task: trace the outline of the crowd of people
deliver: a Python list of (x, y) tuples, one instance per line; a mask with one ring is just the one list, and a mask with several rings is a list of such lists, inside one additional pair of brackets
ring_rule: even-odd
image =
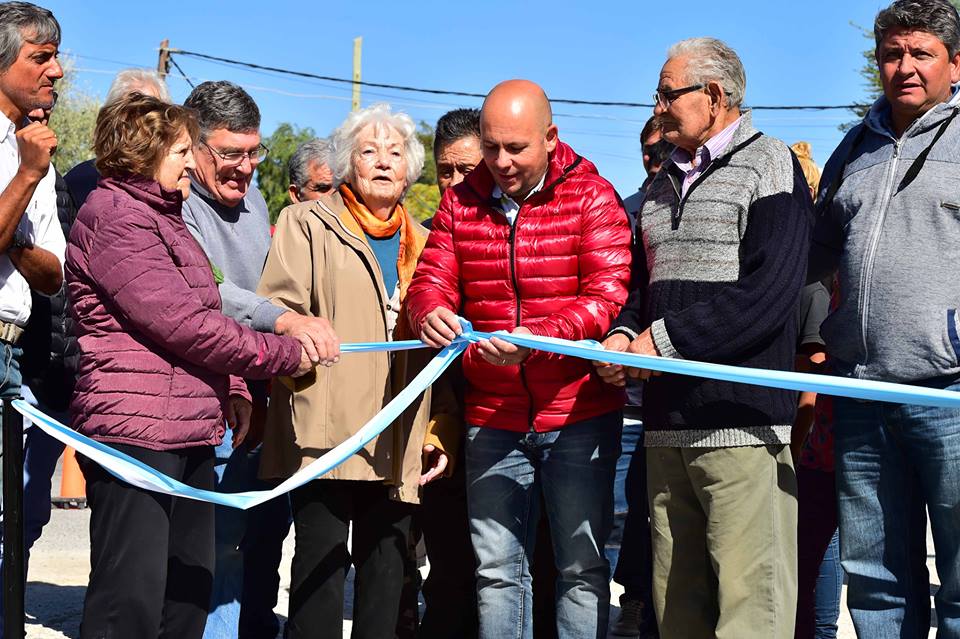
[[(237, 493), (274, 487), (352, 436), (463, 331), (462, 317), (477, 330), (599, 342), (608, 351), (960, 390), (960, 339), (957, 327), (960, 202), (951, 181), (960, 171), (960, 17), (949, 0), (896, 0), (875, 19), (876, 67), (884, 93), (835, 150), (821, 175), (804, 141), (790, 146), (755, 129), (746, 100), (746, 73), (737, 52), (714, 37), (677, 41), (667, 52), (641, 141), (646, 180), (623, 199), (593, 164), (562, 140), (544, 90), (529, 80), (505, 80), (488, 92), (481, 109), (456, 109), (439, 118), (433, 148), (441, 204), (424, 225), (404, 208), (404, 195), (422, 173), (426, 155), (411, 118), (383, 103), (354, 111), (327, 137), (302, 144), (289, 160), (289, 200), (275, 224), (252, 177), (270, 150), (261, 141), (259, 108), (244, 88), (227, 81), (204, 81), (178, 106), (157, 74), (135, 69), (119, 72), (97, 117), (93, 158), (60, 176), (50, 162), (59, 140), (47, 122), (55, 102), (60, 26), (50, 11), (26, 2), (0, 2), (0, 324), (3, 399), (21, 395), (79, 431), (191, 487)], [(477, 343), (384, 431), (330, 473), (248, 511), (144, 491), (81, 458), (89, 505), (91, 568), (79, 636), (273, 639), (281, 630), (277, 604), (281, 547), (292, 526), (296, 537), (284, 638), (342, 638), (347, 574), (354, 569), (352, 636), (356, 639), (642, 638), (803, 639), (836, 637), (843, 575), (853, 624), (860, 639), (927, 637), (931, 622), (925, 528), (932, 527), (940, 586), (934, 597), (938, 638), (960, 638), (960, 411), (854, 400), (670, 374), (530, 350), (495, 336)], [(25, 433), (26, 552), (50, 518), (50, 480), (63, 446), (35, 427)], [(429, 349), (341, 355), (341, 343), (420, 339)], [(610, 620), (610, 578), (623, 586), (618, 618)], [(420, 584), (421, 546), (430, 568)]]

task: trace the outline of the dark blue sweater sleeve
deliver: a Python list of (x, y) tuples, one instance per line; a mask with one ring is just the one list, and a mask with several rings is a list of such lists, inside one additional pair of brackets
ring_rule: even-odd
[[(749, 208), (747, 226), (741, 245), (741, 271), (738, 280), (723, 288), (711, 298), (664, 315), (662, 324), (677, 355), (688, 359), (719, 362), (738, 359), (782, 330), (785, 321), (795, 321), (795, 310), (806, 273), (812, 215), (812, 202), (804, 176), (795, 158), (772, 158), (784, 164), (770, 167), (766, 174), (775, 184), (762, 190)], [(653, 336), (657, 340), (657, 325)]]

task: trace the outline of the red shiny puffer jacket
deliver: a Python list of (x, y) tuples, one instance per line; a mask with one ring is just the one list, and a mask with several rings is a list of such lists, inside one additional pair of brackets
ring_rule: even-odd
[[(406, 299), (411, 324), (418, 334), (422, 318), (441, 305), (469, 319), (479, 331), (511, 330), (522, 325), (535, 334), (572, 340), (602, 339), (627, 296), (631, 262), (629, 222), (612, 186), (598, 174), (594, 165), (560, 142), (551, 157), (543, 189), (523, 202), (513, 228), (491, 198), (495, 182), (482, 162), (461, 184), (445, 192)], [(485, 362), (474, 344), (464, 354), (463, 369), (468, 382), (466, 394), (466, 419), (469, 424), (518, 431), (549, 431), (621, 408), (624, 396), (620, 390), (601, 381), (587, 360), (534, 351), (521, 366), (499, 367)]]

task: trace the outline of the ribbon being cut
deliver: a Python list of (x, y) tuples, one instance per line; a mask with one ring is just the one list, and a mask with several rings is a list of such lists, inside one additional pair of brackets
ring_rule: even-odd
[[(102, 443), (89, 438), (56, 421), (22, 400), (14, 401), (14, 408), (41, 429), (99, 464), (118, 478), (132, 485), (151, 491), (243, 509), (248, 509), (294, 489), (324, 475), (354, 454), (391, 424), (419, 395), (425, 391), (470, 344), (494, 336), (519, 346), (575, 357), (670, 373), (799, 391), (807, 391), (867, 400), (951, 408), (960, 408), (960, 393), (932, 388), (814, 374), (747, 368), (602, 350), (599, 343), (592, 341), (575, 342), (538, 336), (474, 331), (468, 321), (461, 319), (463, 332), (452, 344), (444, 349), (412, 380), (410, 384), (352, 436), (271, 490), (234, 493), (221, 493), (193, 488), (166, 476), (143, 463)], [(418, 340), (349, 344), (341, 346), (341, 353), (406, 350), (427, 347)]]

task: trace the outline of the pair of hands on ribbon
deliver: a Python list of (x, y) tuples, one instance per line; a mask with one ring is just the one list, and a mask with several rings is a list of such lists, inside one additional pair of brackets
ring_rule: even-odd
[[(305, 316), (289, 310), (279, 317), (275, 324), (275, 333), (296, 338), (301, 344), (301, 362), (293, 377), (301, 377), (317, 366), (331, 367), (340, 361), (340, 340), (329, 321), (325, 318)], [(233, 448), (243, 443), (248, 433), (252, 414), (252, 403), (244, 397), (231, 396), (227, 406), (227, 422), (233, 426)], [(431, 445), (425, 445), (423, 449), (423, 467), (425, 471), (420, 476), (420, 484), (424, 485), (441, 476), (449, 464), (449, 458), (444, 452)]]
[[(429, 346), (436, 348), (443, 348), (447, 346), (463, 332), (458, 316), (449, 309), (442, 307), (437, 307), (425, 316), (421, 322), (420, 331), (420, 339)], [(512, 344), (496, 337), (490, 339), (477, 342), (477, 347), (482, 358), (489, 363), (496, 366), (513, 366), (521, 364), (529, 355), (530, 349)], [(532, 334), (530, 330), (522, 326), (517, 326), (511, 334)]]
[[(607, 337), (601, 344), (605, 350), (652, 356), (660, 356), (652, 337), (649, 327), (634, 339), (623, 333), (616, 333)], [(592, 362), (598, 374), (603, 381), (618, 387), (625, 387), (628, 377), (645, 381), (651, 377), (661, 375), (660, 371), (630, 367), (596, 360)]]
[[(438, 307), (425, 316), (421, 323), (420, 339), (428, 345), (437, 348), (447, 347), (462, 331), (458, 317), (450, 310), (442, 307)], [(498, 366), (511, 366), (520, 364), (529, 356), (530, 349), (512, 344), (501, 339), (494, 337), (489, 340), (481, 340), (477, 344), (481, 357), (490, 364)], [(626, 335), (617, 333), (606, 338), (601, 344), (605, 350), (660, 356), (648, 328), (634, 340)], [(658, 371), (628, 367), (601, 361), (593, 362), (599, 376), (606, 382), (619, 387), (625, 386), (627, 377), (644, 380), (662, 374)], [(526, 327), (519, 326), (513, 330), (512, 334), (532, 334)]]

